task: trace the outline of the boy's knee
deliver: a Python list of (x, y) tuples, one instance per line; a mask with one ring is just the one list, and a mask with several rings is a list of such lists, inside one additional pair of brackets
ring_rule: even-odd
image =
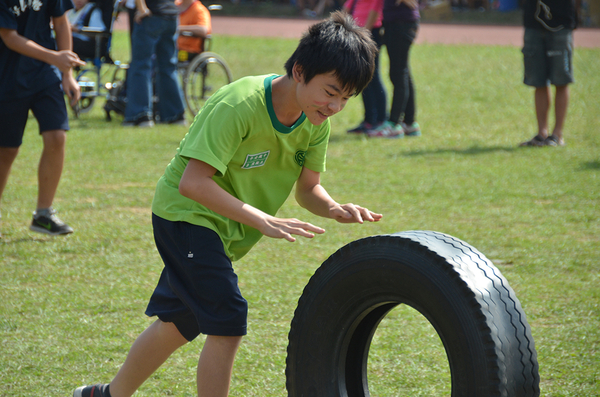
[(66, 130), (50, 130), (48, 131), (43, 131), (41, 134), (44, 142), (44, 146), (48, 147), (59, 148), (63, 147), (66, 143)]

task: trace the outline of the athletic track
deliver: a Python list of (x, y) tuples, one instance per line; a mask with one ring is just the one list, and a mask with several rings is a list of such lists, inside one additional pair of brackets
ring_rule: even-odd
[[(416, 43), (464, 44), (522, 46), (523, 28), (512, 26), (489, 26), (422, 23), (416, 41)], [(217, 34), (244, 36), (280, 37), (284, 38), (300, 38), (302, 34), (316, 20), (303, 19), (234, 17), (212, 16), (213, 32)], [(575, 47), (600, 48), (600, 29), (594, 28), (581, 28), (574, 31), (574, 39)], [(127, 29), (127, 16), (124, 14), (118, 17), (116, 29)]]

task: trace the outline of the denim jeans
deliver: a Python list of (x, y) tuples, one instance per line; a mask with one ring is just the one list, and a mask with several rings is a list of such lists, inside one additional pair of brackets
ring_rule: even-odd
[[(372, 125), (380, 124), (386, 120), (386, 93), (380, 77), (379, 68), (379, 52), (375, 58), (375, 71), (372, 79), (368, 86), (363, 90), (362, 95), (365, 112), (364, 115), (364, 121)], [(380, 33), (381, 28), (376, 28), (372, 30), (372, 37), (380, 50), (382, 43), (382, 37)]]
[(388, 51), (389, 59), (390, 79), (394, 87), (393, 97), (389, 120), (396, 123), (403, 121), (410, 125), (416, 120), (416, 108), (415, 91), (409, 65), (409, 51), (412, 44), (415, 39), (419, 24), (418, 20), (410, 22), (394, 22), (384, 23), (385, 34), (384, 41)]
[(182, 93), (177, 70), (176, 35), (177, 19), (168, 19), (157, 16), (151, 16), (142, 19), (141, 23), (136, 25), (132, 35), (132, 59), (128, 73), (127, 105), (125, 112), (125, 121), (134, 121), (144, 116), (152, 118), (152, 76), (153, 68), (156, 67), (155, 83), (156, 93), (159, 99), (158, 112), (161, 121), (166, 122), (178, 119), (184, 112)]

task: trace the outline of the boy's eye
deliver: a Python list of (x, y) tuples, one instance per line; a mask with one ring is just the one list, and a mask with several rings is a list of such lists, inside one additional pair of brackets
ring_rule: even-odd
[(331, 97), (335, 95), (333, 94), (327, 90), (325, 90), (326, 94), (326, 95)]

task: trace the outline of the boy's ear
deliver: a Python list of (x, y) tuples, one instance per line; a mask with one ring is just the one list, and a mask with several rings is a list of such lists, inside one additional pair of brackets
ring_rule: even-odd
[(297, 83), (301, 83), (304, 81), (303, 70), (302, 72), (302, 67), (296, 62), (293, 67), (292, 70), (292, 74), (294, 79)]

